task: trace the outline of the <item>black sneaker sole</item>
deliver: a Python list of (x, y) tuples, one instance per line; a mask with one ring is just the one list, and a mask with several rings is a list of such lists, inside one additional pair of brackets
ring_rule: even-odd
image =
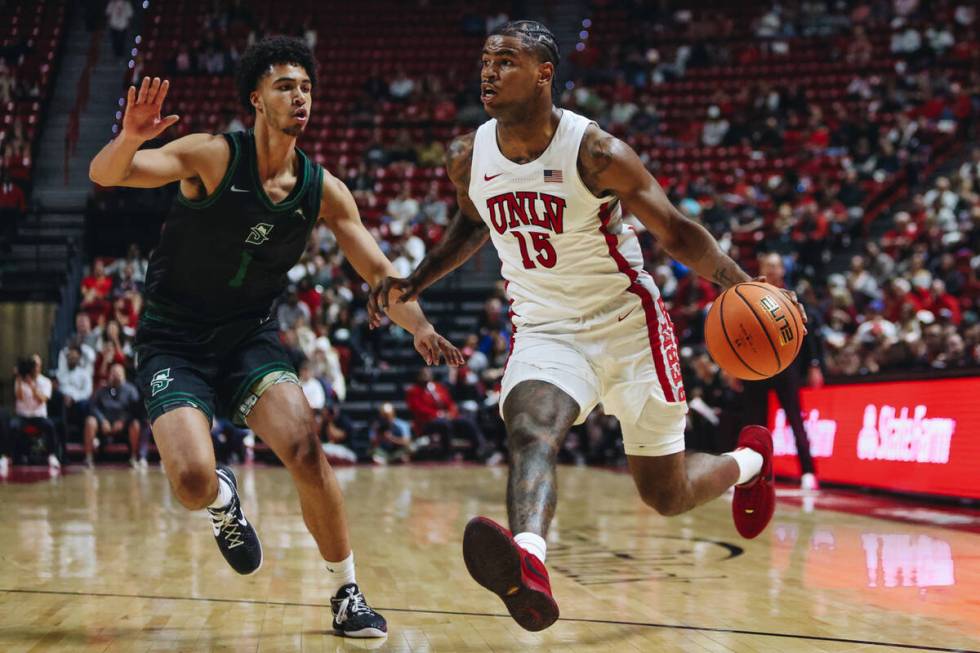
[(501, 598), (514, 620), (525, 630), (536, 632), (546, 629), (559, 618), (559, 609), (553, 598), (546, 594), (532, 589), (523, 584), (521, 555), (512, 538), (496, 524), (482, 517), (475, 517), (465, 527), (463, 539), (463, 556), (468, 571), (475, 581)]

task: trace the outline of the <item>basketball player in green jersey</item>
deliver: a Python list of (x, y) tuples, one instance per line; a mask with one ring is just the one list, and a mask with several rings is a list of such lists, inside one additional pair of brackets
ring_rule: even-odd
[[(215, 135), (200, 133), (177, 139), (160, 148), (140, 150), (140, 146), (177, 122), (178, 115), (160, 116), (169, 83), (156, 78), (129, 89), (122, 131), (91, 161), (90, 178), (100, 185), (151, 188), (179, 181), (179, 191), (150, 262), (146, 280), (146, 308), (141, 318), (135, 347), (138, 378), (161, 457), (176, 497), (189, 510), (209, 509), (215, 538), (226, 560), (240, 574), (251, 574), (261, 567), (262, 549), (254, 529), (242, 513), (234, 475), (225, 467), (217, 469), (209, 431), (216, 410), (257, 432), (285, 464), (298, 490), (303, 517), (324, 558), (336, 634), (380, 638), (388, 632), (384, 618), (369, 607), (355, 581), (353, 557), (341, 492), (313, 429), (312, 413), (279, 337), (272, 306), (287, 284), (286, 272), (299, 260), (313, 227), (321, 220), (332, 230), (340, 247), (357, 272), (373, 286), (395, 271), (362, 223), (351, 195), (343, 183), (308, 158), (295, 144), (310, 118), (316, 74), (312, 53), (301, 40), (274, 36), (250, 47), (241, 58), (238, 84), (241, 100), (255, 115), (254, 131)], [(414, 335), (414, 344), (427, 363), (462, 364), (462, 355), (433, 329), (416, 302), (392, 305), (391, 318)]]

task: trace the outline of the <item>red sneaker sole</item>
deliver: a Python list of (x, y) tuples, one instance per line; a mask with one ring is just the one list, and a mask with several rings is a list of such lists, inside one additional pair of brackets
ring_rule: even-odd
[(521, 553), (509, 534), (498, 525), (484, 518), (476, 517), (466, 525), (463, 540), (463, 556), (468, 571), (475, 581), (501, 598), (514, 620), (524, 629), (534, 632), (543, 630), (553, 624), (559, 617), (558, 605), (549, 594), (529, 588), (523, 581)]

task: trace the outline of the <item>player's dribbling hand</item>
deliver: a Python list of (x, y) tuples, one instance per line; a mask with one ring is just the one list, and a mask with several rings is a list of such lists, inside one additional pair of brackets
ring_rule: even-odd
[(168, 92), (169, 86), (169, 80), (161, 81), (159, 77), (152, 78), (144, 77), (138, 90), (133, 86), (129, 86), (122, 128), (122, 132), (131, 138), (143, 141), (150, 140), (158, 136), (179, 120), (179, 116), (171, 114), (165, 117), (161, 117), (162, 104)]
[(430, 324), (428, 327), (418, 330), (414, 336), (414, 346), (429, 366), (437, 365), (440, 359), (444, 359), (446, 363), (454, 367), (462, 365), (465, 361), (460, 351), (447, 340), (436, 332)]
[(382, 282), (372, 289), (369, 295), (367, 308), (369, 317), (369, 324), (372, 329), (379, 327), (389, 308), (391, 295), (393, 290), (398, 298), (397, 303), (403, 303), (417, 299), (420, 289), (408, 278), (386, 277)]
[[(797, 293), (796, 292), (781, 288), (779, 290), (789, 299), (794, 303), (802, 318), (804, 324), (803, 329), (803, 335), (807, 335), (808, 331), (805, 325), (808, 320), (806, 312), (804, 307), (798, 298)], [(755, 281), (763, 283), (767, 283), (766, 276), (760, 276), (753, 279)]]

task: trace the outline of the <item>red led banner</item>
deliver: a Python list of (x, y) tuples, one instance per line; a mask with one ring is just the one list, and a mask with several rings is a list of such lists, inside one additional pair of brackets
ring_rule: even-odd
[[(810, 442), (818, 479), (889, 490), (980, 499), (980, 377), (952, 379), (839, 385), (815, 389), (802, 389), (801, 396), (804, 423)], [(769, 425), (773, 432), (776, 456), (775, 469), (777, 475), (797, 476), (800, 472), (792, 430), (774, 395), (770, 392)]]

